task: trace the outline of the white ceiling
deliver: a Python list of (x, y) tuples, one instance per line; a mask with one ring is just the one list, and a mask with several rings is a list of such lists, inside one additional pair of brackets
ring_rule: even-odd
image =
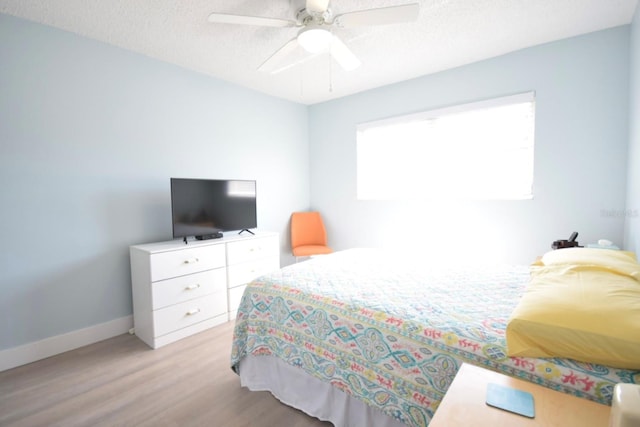
[(257, 67), (281, 46), (297, 34), (297, 28), (276, 28), (210, 23), (206, 19), (211, 12), (251, 15), (295, 20), (295, 11), (301, 7), (301, 0), (0, 0), (0, 12), (59, 28), (197, 71), (278, 97), (305, 104), (312, 104), (478, 61), (534, 45), (630, 23), (638, 0), (332, 0), (331, 7), (334, 14), (419, 1), (420, 11), (418, 22), (363, 28), (335, 30), (362, 62), (362, 66), (351, 72), (343, 71), (326, 53), (275, 75), (257, 71)]

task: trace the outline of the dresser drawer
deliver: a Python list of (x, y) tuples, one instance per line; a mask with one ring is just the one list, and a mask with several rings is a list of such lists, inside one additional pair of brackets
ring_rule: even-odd
[(257, 277), (275, 270), (279, 269), (279, 261), (278, 257), (270, 257), (246, 262), (240, 264), (230, 265), (228, 268), (228, 287), (231, 288), (245, 284)]
[(230, 265), (258, 259), (273, 256), (279, 254), (279, 241), (277, 236), (269, 236), (271, 237), (259, 238), (255, 238), (242, 241), (235, 241), (227, 244), (227, 263)]
[(218, 268), (206, 271), (164, 280), (152, 283), (152, 309), (158, 309), (167, 306), (196, 298), (216, 292), (225, 292), (226, 288), (226, 268)]
[(241, 301), (243, 295), (247, 285), (242, 285), (229, 289), (229, 312), (233, 315), (237, 311)]
[(158, 337), (219, 315), (227, 313), (227, 297), (226, 293), (220, 292), (215, 293), (167, 307), (154, 311), (153, 318), (155, 332), (154, 336)]
[[(134, 329), (136, 336), (153, 348), (158, 348), (222, 323), (234, 316), (247, 283), (259, 276), (280, 268), (280, 239), (276, 233), (258, 233), (254, 236), (234, 235), (215, 240), (190, 242), (186, 244), (178, 240), (130, 246)], [(230, 301), (233, 307), (230, 311)]]
[(221, 267), (225, 265), (225, 248), (223, 244), (210, 245), (152, 254), (150, 260), (151, 278), (151, 282), (194, 273)]

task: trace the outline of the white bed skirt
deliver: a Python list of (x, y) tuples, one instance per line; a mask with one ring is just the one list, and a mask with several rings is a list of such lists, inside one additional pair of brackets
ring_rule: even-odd
[(300, 369), (289, 365), (275, 356), (247, 356), (240, 361), (239, 368), (241, 385), (253, 391), (269, 391), (279, 400), (286, 405), (291, 406), (321, 420), (331, 422), (337, 427), (406, 427), (406, 425), (392, 418), (356, 399), (329, 384), (310, 376)]

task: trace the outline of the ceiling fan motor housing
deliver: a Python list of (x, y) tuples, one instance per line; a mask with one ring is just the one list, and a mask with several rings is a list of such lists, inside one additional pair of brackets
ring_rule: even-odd
[(316, 12), (308, 11), (305, 7), (298, 10), (296, 15), (296, 19), (299, 25), (304, 25), (302, 26), (311, 25), (330, 25), (333, 14), (329, 8), (323, 12)]

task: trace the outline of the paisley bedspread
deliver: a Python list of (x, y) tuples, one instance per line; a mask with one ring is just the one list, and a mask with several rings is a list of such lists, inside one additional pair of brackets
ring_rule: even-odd
[(640, 383), (640, 372), (613, 368), (561, 359), (509, 358), (506, 354), (505, 327), (510, 314), (516, 305), (529, 279), (529, 269), (525, 266), (450, 268), (430, 265), (429, 260), (411, 261), (370, 249), (354, 249), (317, 258), (287, 267), (257, 279), (247, 286), (237, 315), (231, 359), (233, 370), (245, 355), (273, 355), (288, 363), (411, 426), (427, 426), (461, 364), (467, 362), (580, 397), (610, 404), (613, 387), (617, 382)]

